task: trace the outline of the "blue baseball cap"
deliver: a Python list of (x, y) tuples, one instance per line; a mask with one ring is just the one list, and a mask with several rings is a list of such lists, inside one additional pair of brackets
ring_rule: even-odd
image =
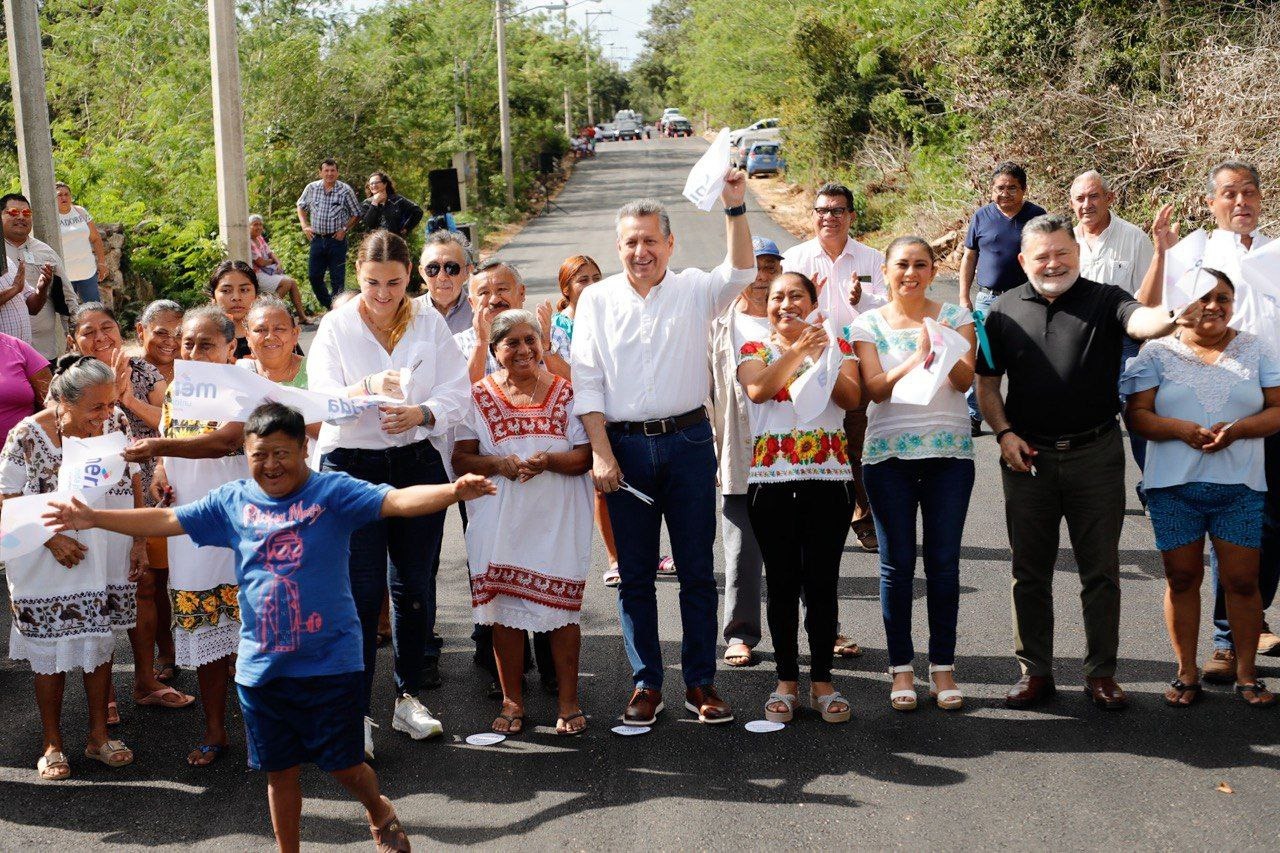
[(772, 256), (781, 258), (782, 254), (779, 250), (775, 242), (767, 238), (757, 236), (753, 238), (753, 249), (755, 257), (766, 256)]

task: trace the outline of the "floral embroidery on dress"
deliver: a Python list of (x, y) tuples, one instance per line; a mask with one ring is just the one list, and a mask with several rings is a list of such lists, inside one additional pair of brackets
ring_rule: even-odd
[(840, 464), (848, 464), (847, 450), (844, 432), (840, 430), (830, 432), (820, 428), (812, 430), (793, 431), (789, 434), (764, 434), (757, 437), (754, 444), (752, 468), (769, 468), (780, 462), (793, 466), (804, 465), (821, 465), (833, 458)]
[(935, 458), (952, 456), (962, 458), (972, 457), (974, 447), (971, 436), (945, 429), (940, 430), (924, 433), (905, 433), (894, 436), (870, 438), (864, 443), (863, 462), (868, 464), (888, 458)]
[(12, 601), (13, 625), (21, 635), (30, 639), (47, 640), (59, 640), (89, 634), (100, 634), (114, 627), (132, 628), (136, 620), (136, 596), (133, 585), (108, 585), (105, 591), (88, 591), (56, 596), (35, 598), (21, 597)]
[[(772, 363), (776, 357), (771, 347), (761, 342), (745, 342), (740, 350), (739, 365), (751, 360), (759, 360), (766, 366)], [(791, 402), (789, 388), (808, 368), (811, 364), (811, 360), (806, 358), (787, 382), (771, 399), (776, 402)], [(847, 355), (852, 353), (852, 347), (847, 348), (848, 343), (840, 339), (841, 351)]]
[(523, 436), (545, 436), (555, 438), (565, 437), (573, 396), (572, 386), (562, 378), (556, 376), (543, 404), (536, 407), (515, 407), (507, 400), (491, 377), (486, 377), (473, 386), (472, 394), (477, 410), (483, 418), (495, 444), (507, 438)]
[(488, 603), (500, 595), (507, 595), (558, 609), (580, 611), (586, 582), (546, 575), (528, 568), (490, 563), (485, 574), (471, 577), (473, 607)]
[(172, 625), (192, 633), (202, 626), (218, 626), (224, 615), (237, 622), (240, 622), (240, 609), (238, 601), (238, 586), (234, 584), (222, 584), (210, 589), (200, 591), (180, 590), (170, 590), (172, 610)]

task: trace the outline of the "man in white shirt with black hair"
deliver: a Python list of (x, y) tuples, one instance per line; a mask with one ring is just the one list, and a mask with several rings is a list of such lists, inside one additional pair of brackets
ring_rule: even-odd
[[(1117, 196), (1106, 179), (1094, 169), (1076, 176), (1069, 190), (1071, 208), (1077, 220), (1073, 233), (1080, 248), (1080, 275), (1086, 279), (1119, 287), (1130, 295), (1136, 295), (1155, 251), (1150, 238), (1143, 229), (1123, 219), (1111, 210)], [(1132, 456), (1141, 473), (1145, 463), (1146, 440), (1130, 430), (1129, 443)], [(1129, 359), (1139, 354), (1140, 342), (1126, 336), (1122, 346), (1122, 372)], [(1138, 498), (1145, 509), (1146, 499), (1143, 484), (1140, 478), (1136, 488)]]
[(753, 250), (745, 213), (745, 174), (731, 168), (721, 198), (725, 210), (728, 253), (724, 262), (712, 271), (667, 269), (676, 243), (664, 205), (650, 198), (625, 204), (616, 214), (617, 246), (624, 271), (584, 290), (577, 307), (571, 354), (576, 414), (580, 416), (592, 444), (594, 483), (606, 496), (619, 556), (619, 610), (625, 648), (633, 670), (634, 689), (623, 717), (627, 724), (652, 725), (662, 708), (663, 665), (659, 640), (655, 583), (662, 521), (666, 521), (680, 585), (685, 707), (705, 723), (732, 722), (732, 709), (714, 690), (717, 640), (717, 588), (713, 573), (713, 551), (716, 528), (716, 464), (711, 427), (704, 404), (712, 390), (708, 366), (710, 325), (756, 276)]
[[(817, 189), (813, 210), (814, 237), (789, 249), (783, 254), (782, 267), (785, 272), (799, 272), (809, 277), (819, 288), (819, 308), (836, 318), (839, 329), (847, 328), (858, 314), (882, 306), (889, 301), (883, 274), (884, 257), (882, 253), (855, 240), (850, 233), (856, 215), (852, 190), (842, 184), (827, 181)], [(845, 414), (845, 429), (855, 493), (855, 507), (850, 526), (864, 550), (878, 551), (873, 519), (861, 478), (861, 453), (867, 425), (866, 404)], [(856, 644), (841, 641), (840, 656), (855, 656), (861, 653)]]
[[(1256, 335), (1280, 350), (1280, 307), (1247, 283), (1240, 272), (1240, 259), (1272, 241), (1259, 228), (1263, 199), (1259, 171), (1250, 163), (1228, 159), (1215, 165), (1208, 174), (1205, 199), (1216, 224), (1207, 241), (1202, 265), (1225, 273), (1233, 283), (1236, 304), (1230, 326)], [(1280, 433), (1264, 439), (1264, 463), (1269, 490), (1265, 504), (1258, 582), (1264, 619), (1257, 654), (1280, 655), (1280, 639), (1265, 622), (1266, 610), (1273, 604), (1280, 579)], [(1210, 548), (1210, 562), (1215, 586), (1213, 655), (1202, 669), (1202, 678), (1215, 683), (1235, 683), (1236, 657), (1214, 550)], [(1158, 214), (1152, 231), (1156, 254), (1136, 298), (1145, 305), (1158, 306), (1163, 303), (1165, 255), (1178, 241), (1177, 223), (1171, 223), (1173, 205), (1166, 205)]]

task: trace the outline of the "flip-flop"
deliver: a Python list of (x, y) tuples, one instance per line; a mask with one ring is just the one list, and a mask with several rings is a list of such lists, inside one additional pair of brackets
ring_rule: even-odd
[(114, 769), (122, 767), (132, 763), (135, 757), (132, 752), (121, 740), (108, 740), (96, 749), (86, 745), (85, 752), (86, 757), (100, 762)]
[(47, 781), (63, 781), (70, 778), (71, 773), (69, 763), (63, 753), (55, 750), (42, 756), (37, 763), (38, 774), (41, 779)]
[[(514, 737), (523, 734), (525, 727), (525, 718), (524, 714), (516, 715), (499, 714), (494, 720), (503, 720), (507, 722), (508, 729), (504, 731), (496, 728), (496, 726), (491, 726), (491, 730), (496, 733), (505, 735), (509, 737)], [(512, 728), (512, 727), (519, 723), (519, 729)]]
[(197, 767), (206, 767), (212, 765), (217, 761), (221, 754), (227, 747), (219, 744), (203, 744), (203, 743), (194, 748), (191, 753), (198, 752), (201, 756), (212, 755), (212, 758), (205, 762), (200, 762), (192, 761), (190, 753), (188, 756), (187, 761), (190, 766)]
[(162, 683), (171, 681), (176, 678), (180, 670), (175, 664), (171, 663), (157, 661), (153, 665), (153, 673), (155, 678)]
[[(153, 692), (144, 697), (135, 700), (135, 704), (139, 706), (153, 706), (174, 709), (184, 708), (192, 704), (195, 700), (194, 696), (184, 694), (172, 687), (166, 686), (161, 689)], [(175, 700), (169, 697), (177, 697)]]
[(585, 720), (587, 715), (581, 710), (572, 714), (557, 719), (556, 728), (556, 734), (563, 736), (577, 736), (586, 731), (587, 726), (585, 725), (577, 730), (568, 728), (568, 723), (573, 720), (580, 718)]
[[(1203, 693), (1201, 682), (1186, 684), (1179, 679), (1175, 678), (1170, 684), (1171, 690), (1164, 694), (1165, 703), (1171, 707), (1186, 708), (1194, 704), (1201, 698)], [(1190, 701), (1185, 702), (1181, 701), (1182, 697), (1190, 695)]]
[(864, 652), (857, 643), (840, 634), (836, 639), (833, 651), (835, 655), (844, 658), (853, 658), (860, 657)]

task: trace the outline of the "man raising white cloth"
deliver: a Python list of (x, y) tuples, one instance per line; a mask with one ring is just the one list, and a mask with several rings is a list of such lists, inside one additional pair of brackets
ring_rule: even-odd
[[(728, 255), (713, 271), (667, 269), (674, 247), (668, 214), (659, 201), (641, 200), (622, 206), (616, 215), (617, 247), (624, 271), (584, 290), (577, 307), (571, 355), (576, 413), (581, 417), (593, 448), (593, 480), (606, 497), (619, 554), (619, 611), (625, 646), (636, 686), (623, 717), (627, 724), (650, 725), (662, 709), (663, 666), (659, 642), (655, 581), (661, 523), (666, 520), (679, 580), (685, 707), (706, 723), (727, 723), (733, 719), (732, 709), (714, 690), (717, 630), (717, 589), (713, 574), (713, 548), (716, 525), (716, 467), (712, 431), (704, 406), (710, 394), (709, 327), (755, 276), (755, 263), (745, 212), (745, 175), (732, 169), (720, 198), (725, 208)], [(653, 499), (652, 506), (622, 487), (623, 483)]]

